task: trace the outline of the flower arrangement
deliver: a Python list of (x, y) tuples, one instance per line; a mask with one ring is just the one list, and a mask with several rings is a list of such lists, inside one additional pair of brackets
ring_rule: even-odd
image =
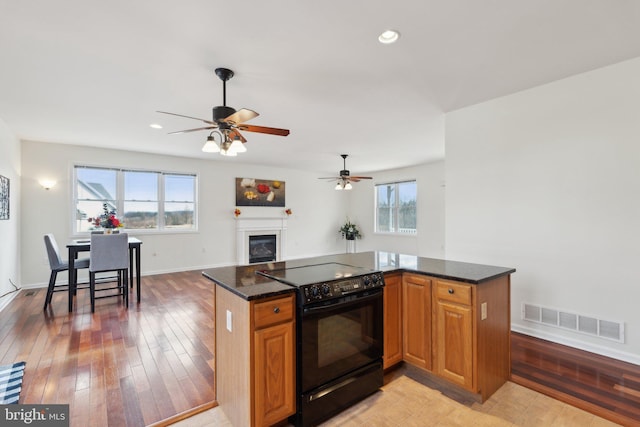
[(354, 240), (358, 238), (362, 238), (362, 234), (354, 223), (351, 223), (348, 218), (347, 221), (339, 230), (343, 238), (345, 238), (348, 240)]
[(241, 215), (241, 210), (237, 208), (235, 208), (234, 213), (234, 214), (236, 218)]
[(109, 210), (106, 203), (103, 203), (103, 213), (95, 218), (89, 218), (88, 221), (92, 223), (96, 227), (101, 227), (107, 229), (121, 228), (125, 225), (116, 217), (116, 213), (115, 209)]
[(288, 209), (285, 209), (284, 213), (288, 216), (292, 215), (292, 210), (290, 208), (286, 208)]

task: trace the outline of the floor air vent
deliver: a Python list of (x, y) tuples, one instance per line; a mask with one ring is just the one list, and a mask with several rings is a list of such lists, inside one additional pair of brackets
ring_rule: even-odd
[(522, 319), (533, 322), (598, 337), (619, 342), (624, 344), (624, 323), (620, 322), (605, 320), (540, 306), (532, 304), (522, 303)]

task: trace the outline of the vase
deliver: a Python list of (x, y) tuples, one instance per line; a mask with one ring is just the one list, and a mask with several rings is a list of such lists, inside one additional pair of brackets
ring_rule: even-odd
[(356, 248), (355, 239), (347, 239), (346, 242), (346, 253), (354, 253), (356, 252)]

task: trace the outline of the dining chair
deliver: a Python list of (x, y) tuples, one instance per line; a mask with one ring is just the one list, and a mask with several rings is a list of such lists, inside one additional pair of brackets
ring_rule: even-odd
[[(128, 233), (110, 234), (91, 234), (90, 258), (89, 269), (90, 294), (91, 304), (91, 313), (95, 312), (95, 300), (99, 298), (118, 297), (122, 296), (126, 307), (128, 308), (128, 282), (129, 260)], [(116, 272), (116, 285), (101, 286), (106, 282), (99, 282), (100, 287), (96, 289), (96, 273), (102, 273), (104, 272)], [(110, 292), (106, 295), (96, 296), (96, 292), (110, 291), (117, 289), (117, 293)]]
[[(69, 265), (67, 260), (63, 260), (60, 254), (58, 246), (53, 234), (45, 234), (44, 239), (51, 271), (48, 287), (43, 309), (46, 310), (47, 306), (50, 305), (52, 298), (54, 292), (64, 291), (68, 291), (69, 295), (68, 309), (70, 313), (73, 308), (73, 297), (74, 293), (68, 284), (66, 285), (56, 285), (57, 275), (60, 272), (69, 270)], [(74, 269), (80, 269), (89, 268), (89, 259), (87, 258), (75, 260)]]

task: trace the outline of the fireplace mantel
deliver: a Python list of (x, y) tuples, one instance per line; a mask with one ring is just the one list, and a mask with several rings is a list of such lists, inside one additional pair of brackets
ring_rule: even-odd
[(287, 218), (271, 217), (239, 217), (235, 219), (236, 223), (237, 249), (237, 264), (246, 266), (249, 262), (249, 236), (255, 235), (276, 234), (276, 261), (280, 261), (287, 258), (285, 257), (287, 222)]

